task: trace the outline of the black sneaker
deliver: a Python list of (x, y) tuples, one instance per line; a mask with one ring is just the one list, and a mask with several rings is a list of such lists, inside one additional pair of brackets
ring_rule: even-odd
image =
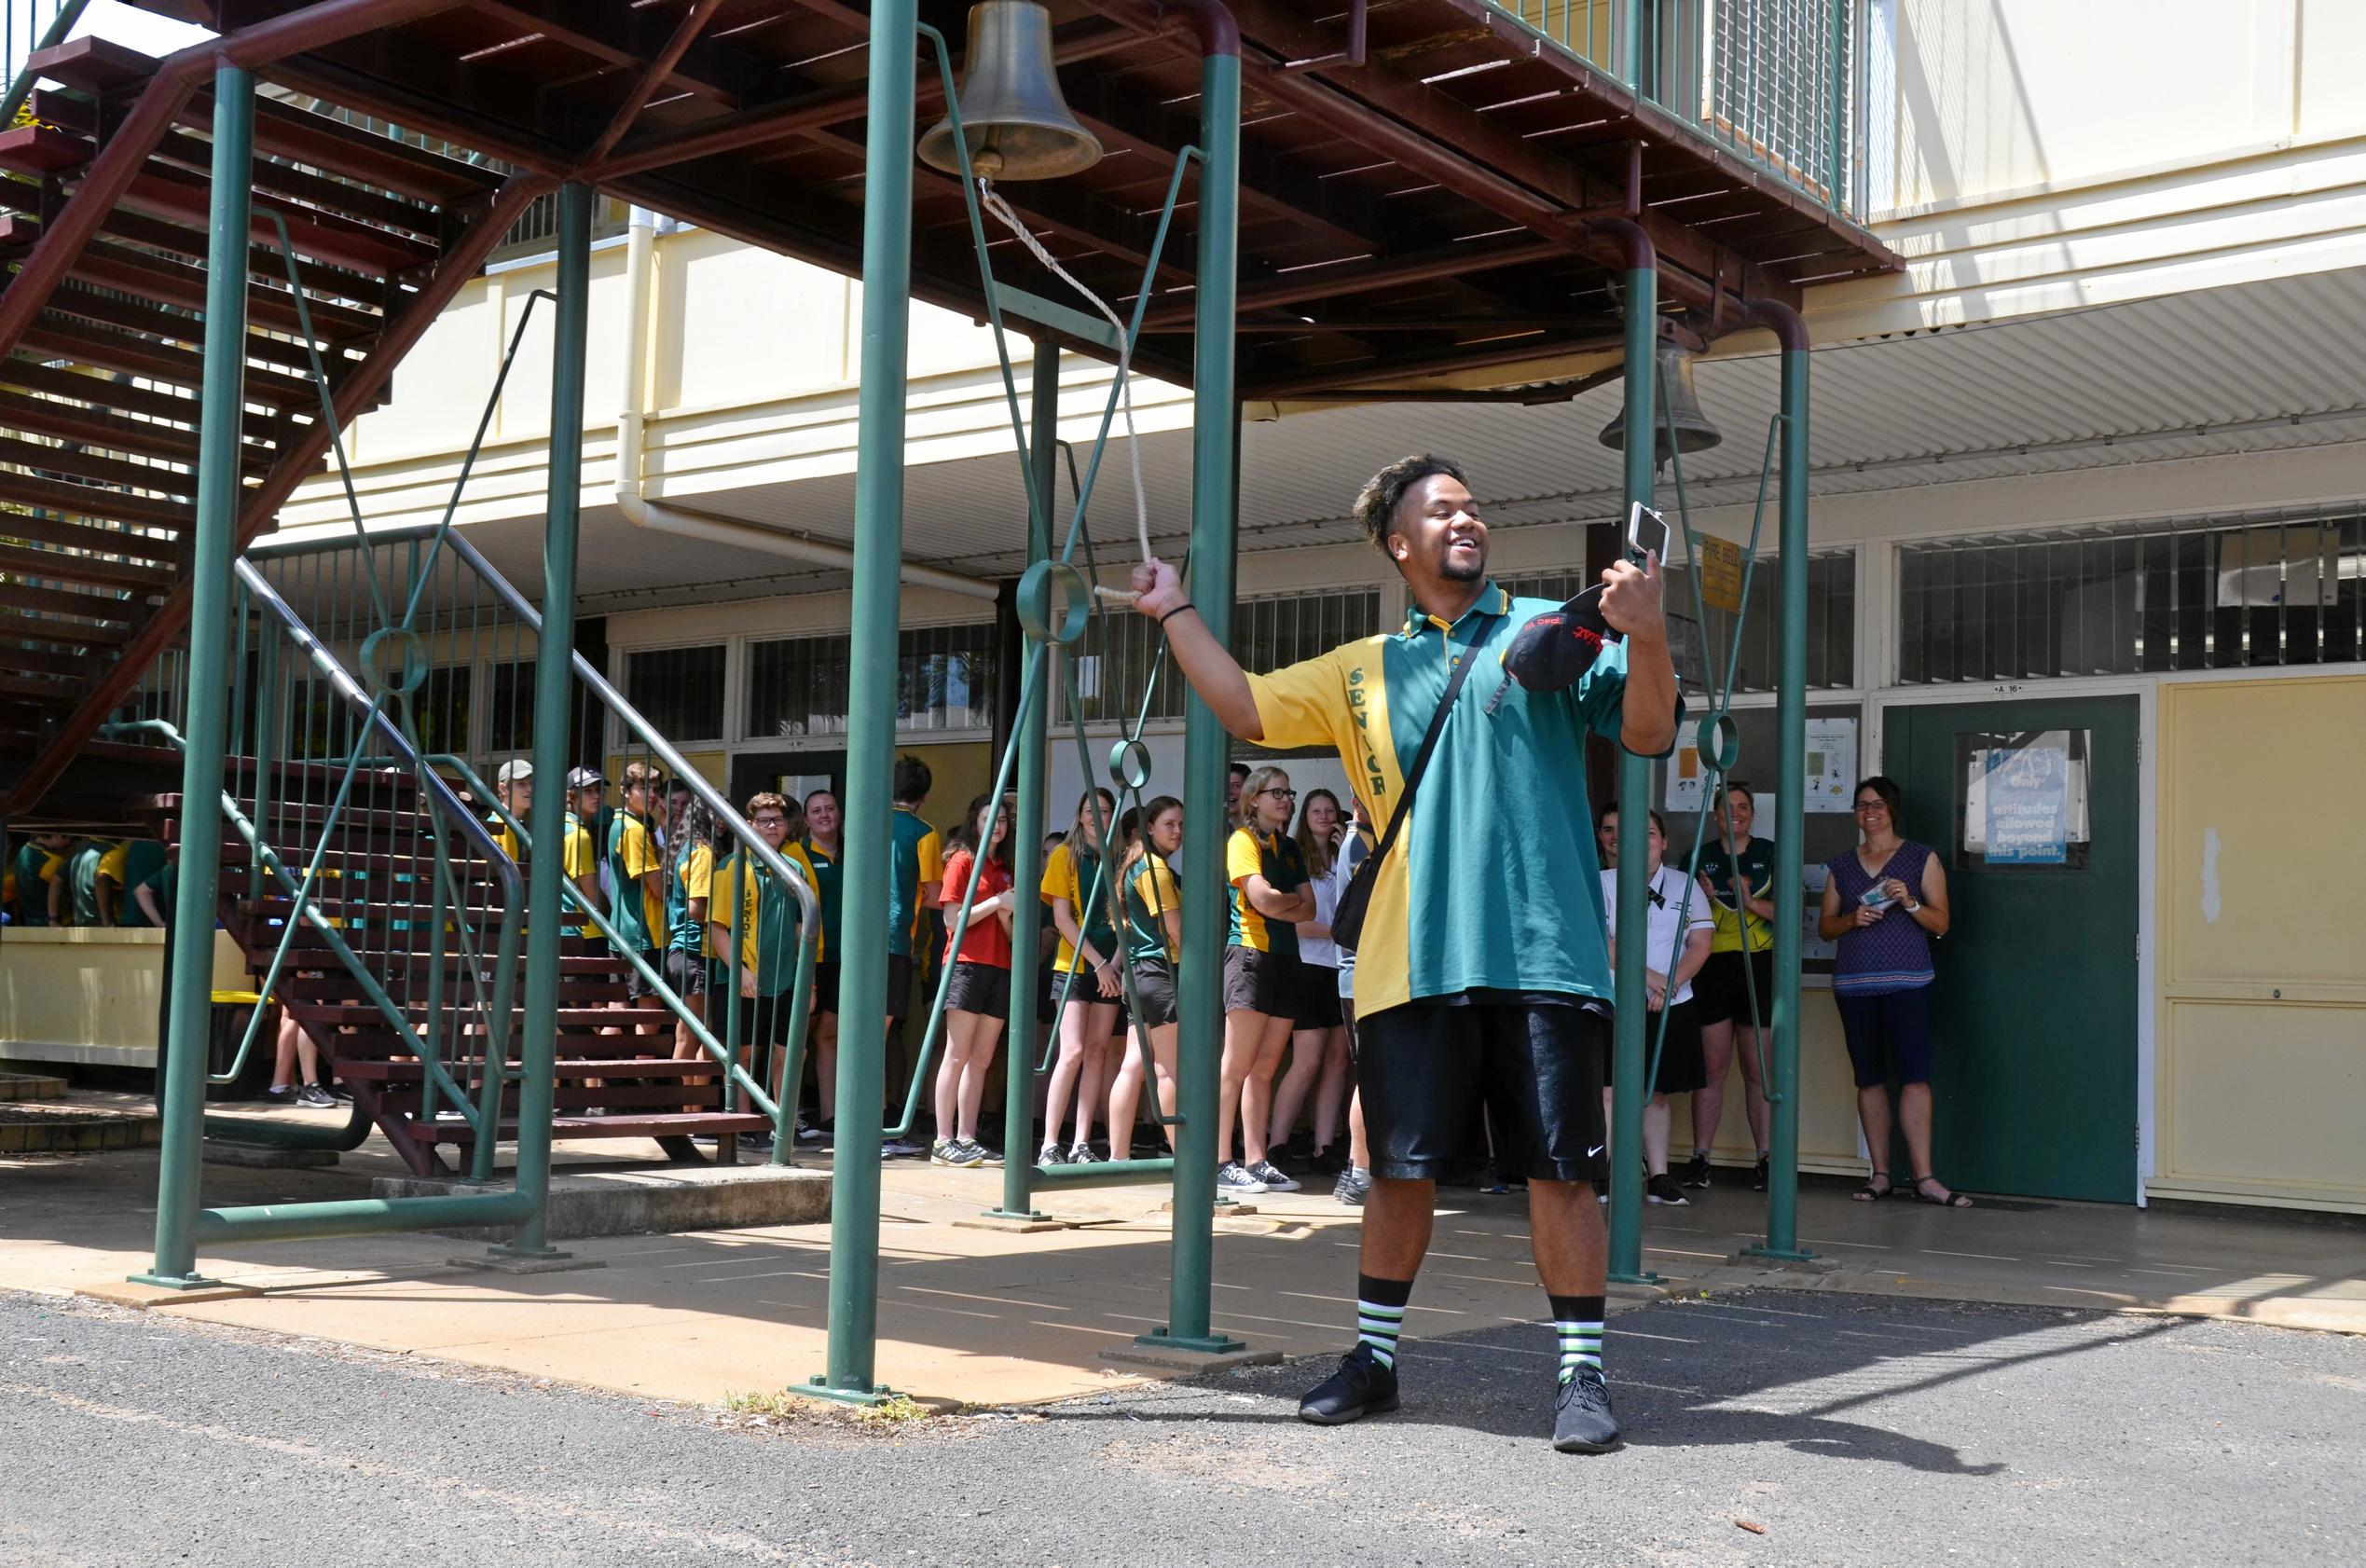
[(333, 1081), (327, 1087), (327, 1091), (332, 1100), (340, 1105), (351, 1105), (354, 1097), (351, 1090), (341, 1081)]
[(1603, 1372), (1593, 1367), (1581, 1367), (1558, 1390), (1553, 1444), (1561, 1452), (1602, 1453), (1616, 1448), (1621, 1438)]
[(295, 1098), (297, 1105), (311, 1108), (333, 1108), (337, 1102), (319, 1084), (306, 1084), (296, 1091)]
[(1665, 1172), (1648, 1176), (1645, 1186), (1646, 1202), (1655, 1205), (1688, 1206), (1689, 1201), (1684, 1194), (1676, 1179)]
[(1704, 1190), (1712, 1186), (1711, 1162), (1705, 1154), (1696, 1153), (1689, 1159), (1681, 1184), (1689, 1188)]
[(1089, 1142), (1080, 1142), (1071, 1146), (1065, 1154), (1066, 1162), (1071, 1165), (1083, 1165), (1104, 1162)]
[(1369, 1196), (1371, 1189), (1371, 1179), (1368, 1172), (1361, 1172), (1351, 1167), (1341, 1174), (1333, 1192), (1335, 1201), (1345, 1206), (1362, 1207)]
[(1756, 1192), (1766, 1192), (1768, 1189), (1768, 1180), (1769, 1160), (1768, 1156), (1761, 1154), (1755, 1163), (1752, 1186), (1752, 1190)]
[(1359, 1341), (1352, 1351), (1342, 1356), (1337, 1370), (1302, 1397), (1299, 1411), (1300, 1420), (1315, 1424), (1337, 1425), (1351, 1423), (1370, 1414), (1385, 1413), (1399, 1409), (1397, 1378), (1393, 1369), (1379, 1362), (1369, 1344)]
[(299, 1103), (296, 1091), (292, 1088), (268, 1089), (256, 1098), (257, 1103), (269, 1109), (274, 1110), (287, 1108)]

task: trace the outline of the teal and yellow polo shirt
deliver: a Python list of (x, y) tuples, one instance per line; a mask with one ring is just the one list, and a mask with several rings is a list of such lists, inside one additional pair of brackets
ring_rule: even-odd
[(1367, 638), (1268, 675), (1248, 677), (1268, 748), (1332, 747), (1375, 824), (1386, 824), (1457, 659), (1479, 658), (1444, 729), (1405, 832), (1378, 872), (1353, 973), (1359, 1017), (1418, 999), (1486, 989), (1612, 997), (1613, 988), (1583, 759), (1587, 733), (1619, 737), (1627, 652), (1623, 641), (1608, 645), (1581, 680), (1559, 693), (1532, 693), (1506, 679), (1502, 662), (1520, 628), (1557, 601), (1512, 598), (1491, 581), (1471, 609), (1451, 626), (1414, 608), (1401, 632)]
[(1261, 835), (1245, 827), (1235, 829), (1227, 842), (1226, 873), (1231, 888), (1231, 919), (1227, 945), (1297, 956), (1297, 934), (1293, 923), (1270, 921), (1250, 904), (1242, 887), (1245, 877), (1261, 873), (1276, 892), (1290, 893), (1309, 881), (1302, 849), (1286, 832)]

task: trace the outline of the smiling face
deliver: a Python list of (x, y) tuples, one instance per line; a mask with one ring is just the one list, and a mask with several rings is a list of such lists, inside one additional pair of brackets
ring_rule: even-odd
[(1596, 830), (1601, 864), (1606, 868), (1615, 868), (1617, 860), (1618, 830), (1617, 814), (1614, 811), (1603, 814)]
[(1727, 835), (1731, 843), (1738, 846), (1746, 843), (1752, 835), (1754, 823), (1754, 805), (1749, 794), (1740, 790), (1727, 790), (1726, 818)]
[(1099, 820), (1109, 820), (1115, 815), (1115, 797), (1105, 789), (1080, 798), (1075, 821), (1075, 830), (1080, 842), (1089, 848), (1098, 848), (1101, 840), (1096, 827), (1095, 794), (1097, 798)]
[(1485, 579), (1488, 553), (1487, 529), (1466, 487), (1450, 475), (1430, 475), (1409, 488), (1399, 502), (1385, 545), (1410, 580), (1470, 585)]
[(1317, 841), (1327, 842), (1337, 830), (1340, 818), (1338, 807), (1332, 798), (1327, 795), (1316, 795), (1308, 802), (1305, 817), (1305, 826)]
[(824, 791), (818, 791), (808, 795), (805, 804), (807, 826), (811, 838), (823, 843), (835, 843), (842, 819), (840, 804), (833, 793)]
[(1878, 841), (1895, 830), (1888, 805), (1878, 792), (1869, 788), (1858, 791), (1854, 808), (1856, 822), (1868, 841)]

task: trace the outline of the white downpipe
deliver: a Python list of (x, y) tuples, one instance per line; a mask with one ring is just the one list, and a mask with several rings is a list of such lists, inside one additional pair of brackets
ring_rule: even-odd
[[(614, 504), (633, 526), (686, 538), (757, 551), (826, 567), (851, 571), (855, 557), (851, 547), (652, 500), (642, 494), (648, 351), (653, 288), (653, 229), (651, 213), (635, 206), (630, 212), (626, 254), (627, 288), (626, 337), (621, 402), (616, 429)], [(901, 567), (903, 583), (988, 601), (997, 599), (994, 583), (906, 561)]]

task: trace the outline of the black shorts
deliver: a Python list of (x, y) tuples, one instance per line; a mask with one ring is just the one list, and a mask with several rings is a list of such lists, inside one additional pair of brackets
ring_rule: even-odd
[[(1666, 1029), (1664, 1046), (1660, 1042), (1661, 1013), (1646, 1013), (1644, 1051), (1645, 1064), (1650, 1064), (1655, 1051), (1658, 1052), (1658, 1069), (1650, 1093), (1661, 1094), (1687, 1093), (1702, 1088), (1707, 1083), (1697, 989), (1692, 998), (1665, 1011)], [(1615, 1080), (1615, 1043), (1603, 1052), (1603, 1081), (1606, 1086)]]
[[(1772, 1024), (1773, 956), (1771, 948), (1746, 955), (1739, 951), (1713, 952), (1693, 982), (1693, 1001), (1699, 1011), (1699, 1023), (1705, 1026), (1734, 1021), (1764, 1027)], [(1751, 985), (1754, 985), (1755, 1013), (1752, 1011)]]
[(890, 1021), (901, 1019), (906, 1013), (913, 984), (913, 958), (907, 955), (889, 954), (887, 965), (887, 1016)]
[(1856, 1087), (1863, 1089), (1885, 1084), (1892, 1064), (1901, 1085), (1929, 1082), (1931, 1054), (1929, 985), (1875, 996), (1836, 995)]
[(742, 1004), (743, 1042), (759, 1047), (786, 1048), (794, 1018), (793, 989), (768, 997), (762, 996)]
[(1095, 1005), (1123, 1009), (1123, 997), (1107, 997), (1101, 996), (1097, 979), (1090, 969), (1075, 973), (1072, 985), (1068, 972), (1054, 968), (1048, 974), (1040, 1019), (1048, 1023), (1058, 1022), (1064, 996), (1069, 1008), (1082, 1008)]
[(1608, 1038), (1608, 1017), (1574, 998), (1569, 1003), (1423, 1000), (1362, 1016), (1355, 1021), (1355, 1060), (1375, 1177), (1434, 1180), (1474, 1163), (1485, 1151), (1470, 1146), (1482, 1101), (1491, 1120), (1498, 1171), (1543, 1179), (1600, 1184), (1606, 1173), (1602, 1091)]
[(838, 998), (840, 970), (837, 961), (817, 962), (814, 972), (813, 988), (816, 1014), (836, 1014), (839, 1010)]
[(704, 994), (708, 980), (708, 963), (702, 955), (669, 947), (656, 966), (667, 984), (678, 996), (685, 999)]
[(1340, 1026), (1342, 1022), (1339, 991), (1339, 972), (1337, 968), (1308, 963), (1301, 959), (1299, 966), (1300, 980), (1294, 1010), (1294, 1027), (1298, 1030), (1326, 1030)]
[[(616, 955), (622, 967), (626, 1000), (637, 1001), (642, 997), (654, 995), (653, 989), (631, 959), (620, 954)], [(664, 973), (664, 955), (654, 951), (641, 951), (639, 956), (653, 969)]]
[(1246, 1010), (1282, 1018), (1295, 1017), (1298, 1002), (1298, 972), (1301, 967), (1295, 954), (1228, 946), (1225, 956), (1223, 1003), (1225, 1011)]
[(953, 965), (945, 1007), (1006, 1021), (1010, 1013), (1011, 972), (1007, 968), (959, 960)]
[(1153, 1028), (1175, 1024), (1179, 1019), (1173, 970), (1163, 961), (1145, 960), (1134, 963), (1132, 973), (1142, 1023)]

